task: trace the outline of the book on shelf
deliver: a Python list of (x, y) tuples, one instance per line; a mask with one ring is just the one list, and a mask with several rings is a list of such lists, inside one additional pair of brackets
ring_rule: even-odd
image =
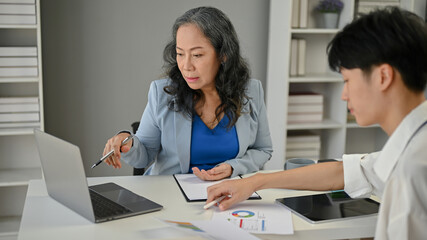
[(288, 113), (323, 113), (323, 104), (290, 104), (288, 107)]
[(298, 39), (291, 39), (291, 43), (290, 58), (290, 66), (289, 75), (292, 76), (296, 76), (298, 72)]
[(286, 145), (286, 149), (320, 149), (321, 143), (320, 138), (315, 140), (300, 141), (296, 141), (292, 140), (292, 137), (288, 137)]
[(292, 0), (292, 4), (291, 21), (291, 27), (294, 28), (298, 28), (299, 26), (299, 0)]
[(309, 15), (308, 6), (308, 0), (292, 0), (291, 25), (292, 28), (307, 28), (308, 22), (308, 13)]
[(34, 15), (5, 15), (1, 14), (0, 17), (0, 25), (4, 24), (5, 25), (32, 25), (36, 24), (36, 16)]
[(37, 57), (0, 57), (0, 67), (27, 67), (32, 66), (37, 67), (37, 62), (38, 64)]
[(0, 104), (0, 113), (7, 113), (26, 112), (37, 112), (41, 109), (40, 108), (38, 103), (19, 103), (17, 104)]
[(286, 147), (287, 150), (307, 149), (320, 149), (321, 145), (320, 141), (317, 141), (313, 142), (287, 142)]
[(398, 0), (358, 0), (355, 8), (356, 14), (354, 15), (358, 16), (356, 15), (366, 14), (374, 10), (384, 8), (388, 6), (395, 6), (399, 7), (400, 5), (400, 1)]
[(40, 121), (39, 113), (38, 112), (36, 113), (0, 113), (0, 122), (31, 122)]
[(288, 131), (287, 136), (287, 142), (320, 142), (321, 140), (320, 135), (315, 133), (311, 131), (305, 130), (291, 130), (293, 131)]
[(302, 76), (305, 75), (305, 70), (306, 52), (306, 40), (304, 39), (298, 39), (298, 60), (298, 69), (297, 74), (298, 76)]
[(40, 122), (0, 122), (0, 129), (4, 129), (21, 128), (40, 128), (41, 126)]
[(38, 97), (0, 97), (0, 104), (12, 104), (29, 103), (38, 103)]
[(36, 13), (36, 9), (35, 4), (18, 4), (4, 3), (0, 3), (0, 14), (10, 14), (35, 15)]
[(297, 131), (288, 131), (287, 135), (286, 146), (286, 154), (287, 158), (294, 158), (298, 157), (305, 158), (318, 159), (320, 155), (321, 144), (321, 140), (320, 135), (306, 130), (299, 130)]
[(40, 114), (39, 116), (40, 107), (38, 97), (0, 97), (0, 129), (23, 128), (40, 128)]
[(27, 47), (0, 47), (0, 57), (22, 57), (27, 56), (31, 57), (33, 56), (37, 56), (37, 47), (29, 46)]
[(0, 3), (18, 4), (35, 4), (35, 0), (0, 0)]
[(321, 122), (323, 119), (323, 95), (311, 92), (303, 92), (299, 93), (291, 92), (289, 95), (287, 113), (288, 111), (288, 118), (287, 120), (289, 124), (296, 123), (308, 123)]
[(307, 28), (308, 18), (308, 0), (299, 0), (299, 28)]
[(321, 122), (323, 119), (323, 114), (321, 113), (307, 113), (293, 114), (289, 114), (288, 112), (287, 120), (289, 124), (306, 123), (314, 123)]
[(37, 77), (38, 75), (38, 68), (36, 67), (0, 67), (0, 77)]
[(290, 92), (289, 94), (288, 101), (289, 105), (294, 104), (309, 104), (307, 103), (316, 104), (323, 104), (323, 95), (318, 93), (312, 92)]
[(295, 38), (291, 39), (290, 62), (290, 66), (289, 75), (292, 76), (301, 76), (305, 75), (306, 50), (306, 40), (304, 39), (298, 39)]
[(305, 149), (301, 150), (286, 150), (286, 157), (287, 159), (292, 158), (304, 158), (315, 159), (319, 159), (320, 155), (320, 149)]

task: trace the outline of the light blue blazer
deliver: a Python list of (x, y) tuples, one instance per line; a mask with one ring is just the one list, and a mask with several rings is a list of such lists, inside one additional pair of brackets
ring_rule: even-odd
[[(148, 95), (148, 102), (141, 119), (139, 128), (135, 135), (133, 147), (127, 152), (122, 154), (122, 160), (134, 167), (143, 168), (152, 163), (145, 174), (148, 175), (166, 175), (189, 172), (190, 160), (191, 135), (192, 119), (182, 113), (169, 109), (168, 104), (173, 97), (163, 91), (164, 87), (167, 86), (170, 80), (166, 79), (152, 81)], [(252, 79), (248, 81), (247, 94), (250, 99), (243, 107), (242, 114), (237, 121), (235, 125), (237, 133), (239, 145), (239, 151), (236, 158), (224, 161), (232, 166), (233, 170), (232, 177), (260, 170), (266, 162), (270, 159), (272, 152), (272, 143), (267, 120), (263, 89), (260, 81)]]

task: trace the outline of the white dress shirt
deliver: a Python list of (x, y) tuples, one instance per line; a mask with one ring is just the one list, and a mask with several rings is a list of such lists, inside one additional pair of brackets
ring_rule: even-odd
[(372, 194), (382, 198), (377, 222), (375, 239), (427, 239), (427, 100), (410, 112), (399, 125), (390, 137), (381, 152), (369, 154), (356, 154), (343, 156), (345, 191), (352, 197), (368, 197)]

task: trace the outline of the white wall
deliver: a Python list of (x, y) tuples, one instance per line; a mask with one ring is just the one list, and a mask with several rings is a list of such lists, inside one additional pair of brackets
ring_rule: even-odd
[(170, 37), (172, 24), (176, 18), (191, 8), (205, 5), (217, 7), (226, 13), (233, 23), (240, 38), (243, 54), (249, 61), (252, 71), (252, 77), (262, 80), (265, 88), (267, 49), (269, 0), (213, 0), (209, 1), (195, 0), (70, 0), (42, 0), (41, 5), (45, 115), (46, 131), (75, 144), (81, 148), (86, 170), (88, 176), (131, 175), (131, 168), (127, 166), (120, 170), (115, 170), (103, 164), (92, 170), (89, 166), (100, 158), (106, 140), (119, 130), (130, 129), (130, 123), (139, 120), (146, 104), (148, 88), (151, 81), (159, 78), (162, 74), (162, 57), (163, 47)]

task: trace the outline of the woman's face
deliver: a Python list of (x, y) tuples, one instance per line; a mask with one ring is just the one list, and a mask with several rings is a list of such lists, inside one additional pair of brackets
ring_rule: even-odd
[(176, 39), (176, 58), (178, 66), (183, 77), (186, 81), (189, 87), (193, 89), (199, 89), (205, 92), (215, 90), (215, 80), (220, 64), (216, 51), (210, 42), (195, 24), (184, 24), (177, 30)]

